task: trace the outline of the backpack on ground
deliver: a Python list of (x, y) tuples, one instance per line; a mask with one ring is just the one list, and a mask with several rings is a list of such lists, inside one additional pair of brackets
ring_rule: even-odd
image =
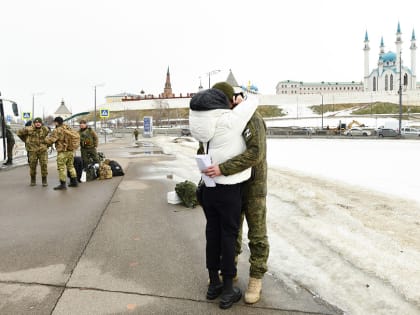
[(113, 176), (111, 167), (108, 164), (109, 160), (105, 160), (104, 162), (100, 164), (99, 169), (99, 178), (100, 180), (107, 179), (111, 179), (112, 177)]
[(194, 208), (198, 203), (196, 193), (197, 185), (194, 183), (190, 181), (186, 180), (186, 181), (176, 184), (175, 189), (175, 191), (178, 196), (181, 200), (184, 205), (189, 208)]
[(98, 173), (97, 168), (99, 167), (98, 164), (92, 163), (86, 167), (86, 181), (92, 181), (97, 179), (98, 177)]
[(112, 175), (115, 176), (124, 176), (124, 172), (121, 166), (117, 161), (113, 160), (109, 161), (109, 166), (111, 167), (112, 171)]
[(75, 130), (69, 127), (67, 128), (63, 128), (64, 132), (64, 141), (66, 146), (66, 150), (69, 151), (74, 151), (78, 149), (80, 145), (80, 137), (79, 133)]
[(100, 162), (103, 162), (105, 159), (105, 154), (102, 152), (97, 152), (98, 157)]

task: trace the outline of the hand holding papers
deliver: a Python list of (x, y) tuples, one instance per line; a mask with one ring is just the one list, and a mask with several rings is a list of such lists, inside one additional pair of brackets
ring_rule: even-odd
[[(196, 155), (196, 157), (195, 157), (199, 170), (202, 171), (206, 169), (207, 167), (211, 166), (211, 159), (209, 155), (208, 154), (205, 154), (201, 155)], [(207, 188), (208, 187), (215, 187), (216, 185), (215, 180), (210, 177), (202, 173), (202, 178)]]

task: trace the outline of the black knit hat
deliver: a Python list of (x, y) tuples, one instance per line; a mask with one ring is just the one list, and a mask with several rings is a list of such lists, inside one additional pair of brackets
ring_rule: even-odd
[(223, 92), (231, 103), (232, 100), (234, 95), (234, 90), (232, 86), (226, 82), (218, 82), (212, 86), (213, 89), (217, 89)]
[(59, 116), (55, 118), (54, 121), (55, 122), (56, 122), (61, 125), (63, 122), (63, 118)]
[(226, 95), (220, 90), (216, 89), (207, 89), (196, 94), (191, 98), (190, 103), (190, 109), (192, 110), (201, 111), (219, 109), (230, 109), (230, 104), (227, 99)]

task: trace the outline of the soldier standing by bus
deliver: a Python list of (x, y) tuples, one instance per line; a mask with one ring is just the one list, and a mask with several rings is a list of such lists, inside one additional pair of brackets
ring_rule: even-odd
[(21, 140), (25, 142), (25, 146), (28, 153), (28, 159), (30, 170), (30, 185), (35, 187), (36, 183), (36, 172), (38, 161), (40, 165), (41, 170), (42, 182), (42, 186), (48, 186), (47, 180), (48, 170), (48, 147), (46, 143), (45, 144), (45, 139), (49, 133), (48, 127), (44, 126), (41, 118), (38, 117), (33, 120), (33, 124), (17, 131), (17, 134)]
[(2, 164), (5, 165), (12, 165), (13, 163), (13, 149), (15, 144), (15, 140), (13, 134), (9, 125), (6, 125), (6, 131), (7, 149), (7, 159), (5, 163)]
[(99, 159), (97, 151), (98, 143), (98, 137), (95, 131), (91, 128), (87, 126), (86, 120), (82, 120), (79, 122), (80, 128), (79, 132), (80, 136), (80, 145), (81, 155), (83, 162), (83, 166), (85, 170), (89, 164), (94, 163), (99, 163)]

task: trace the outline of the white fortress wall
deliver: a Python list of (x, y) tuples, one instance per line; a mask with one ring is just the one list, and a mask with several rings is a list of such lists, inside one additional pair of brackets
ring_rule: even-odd
[[(399, 104), (399, 97), (397, 93), (377, 92), (353, 92), (349, 93), (333, 93), (319, 94), (267, 95), (260, 95), (261, 105), (281, 106), (286, 112), (288, 108), (299, 108), (308, 107), (313, 105), (330, 104), (367, 103), (382, 102), (389, 102)], [(146, 109), (171, 108), (188, 108), (189, 104), (190, 98), (170, 98), (166, 99), (160, 98), (147, 99), (132, 101), (105, 103), (98, 106), (101, 108), (106, 108), (112, 111), (135, 110)], [(420, 106), (420, 90), (416, 91), (407, 91), (403, 92), (403, 105), (409, 105)]]

